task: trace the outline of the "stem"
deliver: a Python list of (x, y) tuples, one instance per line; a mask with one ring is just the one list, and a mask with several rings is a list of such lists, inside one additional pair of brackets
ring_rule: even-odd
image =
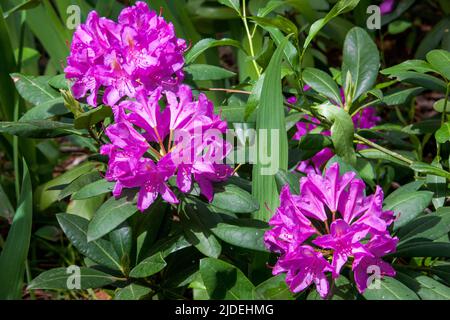
[[(25, 267), (26, 273), (27, 283), (30, 283), (32, 280), (31, 272), (30, 269), (28, 259), (26, 259), (25, 263)], [(33, 290), (30, 289), (29, 292), (31, 300), (36, 300), (36, 298)]]
[(385, 148), (355, 133), (354, 137), (361, 142), (371, 147), (389, 155), (395, 158), (408, 164), (409, 165), (413, 165), (414, 161), (405, 157), (400, 154)]
[(241, 16), (245, 28), (248, 39), (250, 51), (250, 53), (252, 57), (252, 62), (254, 66), (256, 72), (259, 78), (261, 75), (261, 73), (259, 68), (255, 60), (255, 53), (252, 40), (252, 36), (249, 29), (247, 21), (246, 10), (246, 2), (247, 1), (243, 0), (243, 8), (242, 13), (243, 11), (242, 18)]

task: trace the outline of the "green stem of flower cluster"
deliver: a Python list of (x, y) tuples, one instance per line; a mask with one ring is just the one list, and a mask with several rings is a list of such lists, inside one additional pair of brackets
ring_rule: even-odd
[(255, 58), (255, 52), (253, 44), (253, 38), (248, 25), (246, 11), (246, 2), (247, 1), (243, 0), (243, 6), (241, 19), (242, 19), (247, 36), (249, 44), (249, 47), (253, 65), (258, 76), (259, 77), (261, 76), (261, 72), (259, 67), (256, 62)]
[(405, 157), (400, 154), (383, 147), (363, 137), (356, 133), (355, 132), (354, 137), (360, 142), (364, 144), (380, 151), (397, 159), (404, 162), (409, 165), (413, 165), (414, 161)]

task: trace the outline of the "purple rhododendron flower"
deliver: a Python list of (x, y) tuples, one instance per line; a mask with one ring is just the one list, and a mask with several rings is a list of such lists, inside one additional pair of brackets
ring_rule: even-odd
[(281, 255), (273, 269), (273, 274), (286, 273), (286, 280), (292, 292), (300, 292), (314, 282), (322, 299), (329, 295), (329, 285), (325, 274), (330, 271), (332, 280), (338, 278), (343, 267), (347, 266), (353, 269), (357, 289), (362, 293), (368, 286), (368, 278), (376, 268), (381, 276), (395, 276), (395, 270), (381, 258), (385, 255), (395, 251), (399, 239), (391, 236), (388, 229), (394, 220), (393, 212), (382, 210), (383, 193), (378, 186), (374, 195), (365, 196), (365, 183), (356, 177), (355, 172), (348, 172), (340, 175), (338, 163), (334, 163), (322, 175), (311, 173), (300, 179), (300, 195), (292, 195), (288, 185), (284, 186), (280, 195), (280, 206), (269, 223), (273, 228), (265, 233), (266, 248)]
[(394, 10), (395, 0), (385, 0), (381, 3), (380, 8), (381, 14), (384, 15), (391, 13)]
[(232, 168), (222, 163), (231, 150), (231, 145), (222, 139), (228, 124), (213, 112), (213, 103), (202, 93), (195, 101), (191, 89), (185, 85), (180, 85), (176, 92), (158, 88), (149, 94), (144, 91), (137, 93), (136, 100), (126, 100), (113, 107), (115, 123), (107, 128), (106, 133), (112, 143), (101, 147), (101, 153), (110, 157), (106, 176), (107, 180), (116, 182), (113, 195), (120, 196), (124, 188), (139, 188), (138, 207), (141, 211), (146, 210), (155, 200), (159, 194), (169, 203), (178, 203), (178, 199), (168, 185), (168, 181), (172, 176), (176, 176), (176, 183), (181, 192), (189, 193), (195, 180), (198, 184), (202, 193), (210, 202), (213, 198), (213, 183), (224, 181), (232, 175)]
[(133, 98), (141, 89), (153, 90), (161, 86), (168, 90), (180, 83), (184, 77), (183, 71), (184, 59), (183, 55), (186, 48), (185, 41), (176, 37), (173, 25), (167, 22), (155, 12), (150, 10), (145, 2), (137, 2), (135, 6), (123, 9), (118, 19), (118, 23), (105, 18), (100, 18), (95, 11), (90, 13), (85, 24), (80, 25), (74, 34), (70, 54), (67, 60), (66, 77), (74, 80), (72, 91), (76, 99), (82, 98), (88, 95), (87, 100), (88, 104), (95, 107), (98, 102), (97, 96), (100, 89), (104, 88), (103, 103), (107, 105), (114, 106), (123, 96)]
[[(300, 162), (297, 168), (298, 171), (305, 173), (320, 173), (322, 166), (330, 160), (334, 155), (331, 149), (325, 148), (311, 158), (311, 159)], [(352, 117), (353, 123), (356, 129), (369, 129), (377, 125), (382, 119), (376, 115), (376, 109), (373, 107), (367, 107)], [(320, 121), (310, 116), (305, 115), (303, 121), (296, 123), (297, 131), (293, 137), (294, 140), (299, 140), (308, 133), (314, 133), (321, 128), (319, 126)], [(332, 135), (330, 131), (318, 131), (318, 133), (328, 136)], [(360, 150), (367, 147), (363, 145), (357, 145), (357, 149)], [(341, 90), (342, 101), (345, 101), (343, 90)]]

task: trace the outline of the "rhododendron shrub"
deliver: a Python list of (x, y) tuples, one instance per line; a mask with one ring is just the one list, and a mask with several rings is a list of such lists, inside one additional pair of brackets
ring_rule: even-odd
[(30, 1), (9, 0), (0, 2), (0, 280), (0, 299), (51, 299), (180, 300), (186, 308), (191, 300), (381, 300), (449, 299), (449, 236), (450, 124), (448, 116), (450, 91), (448, 39), (448, 5), (442, 0), (414, 1), (376, 0), (270, 1), (266, 0)]

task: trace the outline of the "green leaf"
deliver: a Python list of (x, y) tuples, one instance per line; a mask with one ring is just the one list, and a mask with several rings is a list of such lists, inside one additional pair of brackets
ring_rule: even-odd
[(331, 131), (331, 136), (336, 154), (340, 156), (343, 160), (353, 166), (356, 162), (356, 154), (353, 146), (354, 126), (350, 115), (341, 108), (331, 104), (332, 103), (326, 103), (315, 107), (319, 113), (321, 115), (329, 121), (332, 122)]
[(414, 85), (420, 86), (424, 88), (441, 92), (446, 92), (446, 83), (440, 79), (430, 75), (411, 71), (405, 71), (403, 72), (399, 72), (393, 75), (398, 81), (403, 82), (410, 83)]
[[(376, 149), (364, 149), (358, 151), (358, 154), (362, 156), (363, 158), (377, 160), (383, 160), (391, 162), (401, 166), (407, 166), (404, 162), (397, 159), (383, 152)], [(401, 154), (406, 152), (401, 152), (395, 151)]]
[(98, 171), (94, 171), (85, 174), (77, 178), (62, 190), (58, 197), (58, 200), (61, 200), (71, 195), (79, 190), (84, 186), (100, 179), (102, 179), (102, 177)]
[(243, 226), (224, 223), (220, 223), (212, 229), (212, 232), (220, 239), (228, 243), (239, 247), (258, 251), (267, 252), (264, 243), (264, 234), (267, 229)]
[(385, 277), (380, 280), (380, 288), (372, 287), (374, 288), (368, 288), (363, 294), (364, 298), (368, 300), (419, 300), (418, 296), (410, 289), (402, 283), (394, 278), (389, 277)]
[(130, 300), (134, 301), (139, 300), (150, 293), (151, 289), (147, 287), (133, 283), (129, 285), (124, 288), (118, 290), (115, 295), (114, 299), (117, 300)]
[(191, 78), (195, 81), (214, 80), (220, 80), (230, 78), (236, 76), (235, 73), (220, 67), (215, 66), (211, 65), (201, 64), (193, 64), (183, 68), (186, 73), (187, 77)]
[[(342, 72), (343, 79), (347, 82), (347, 73), (351, 74), (351, 78), (353, 91), (351, 96), (354, 101), (374, 86), (377, 78), (380, 65), (380, 59), (378, 49), (376, 45), (365, 30), (359, 27), (355, 27), (347, 34), (344, 45)], [(348, 84), (345, 81), (344, 88), (348, 88)], [(348, 96), (348, 92), (346, 92), (346, 96)]]
[(255, 289), (256, 296), (262, 299), (267, 300), (294, 300), (293, 294), (292, 294), (285, 281), (286, 274), (282, 274), (270, 278), (258, 285)]
[(90, 221), (87, 234), (87, 238), (89, 242), (99, 239), (114, 229), (138, 211), (136, 204), (125, 196), (119, 199), (112, 197), (105, 202), (95, 214), (92, 220)]
[(24, 159), (23, 161), (23, 174), (22, 187), (17, 209), (7, 238), (0, 256), (0, 299), (6, 300), (17, 299), (21, 298), (22, 294), (22, 289), (23, 279), (31, 235), (33, 202), (32, 187), (28, 167)]
[(158, 253), (154, 255), (147, 258), (142, 261), (135, 267), (130, 271), (130, 276), (136, 278), (143, 278), (148, 277), (155, 274), (164, 269), (167, 264), (163, 257), (161, 253)]
[(399, 244), (413, 241), (428, 240), (432, 241), (438, 239), (449, 232), (450, 232), (450, 208), (439, 208), (436, 213), (428, 214), (417, 218), (413, 220), (401, 228), (400, 229), (397, 235), (400, 240)]
[(433, 50), (427, 54), (427, 60), (436, 71), (448, 80), (450, 80), (450, 52), (449, 52), (445, 50)]
[(65, 90), (69, 90), (69, 82), (66, 78), (66, 75), (64, 74), (60, 74), (56, 76), (55, 76), (50, 79), (49, 79), (48, 83), (51, 87), (56, 89), (58, 90), (62, 89)]
[(47, 120), (30, 120), (32, 121), (8, 122), (0, 122), (0, 133), (5, 133), (21, 137), (41, 139), (52, 138), (64, 136), (69, 135), (73, 133), (73, 126), (70, 124), (59, 122)]
[(383, 210), (390, 210), (394, 212), (396, 219), (394, 223), (394, 230), (396, 230), (409, 222), (423, 212), (425, 208), (427, 208), (430, 203), (434, 193), (427, 191), (417, 191), (415, 192), (409, 192), (398, 194), (395, 196), (390, 196), (385, 199), (384, 204)]
[(108, 106), (103, 105), (98, 107), (87, 112), (83, 113), (75, 118), (74, 125), (75, 129), (87, 129), (109, 117), (112, 117), (112, 111), (110, 107)]
[(114, 188), (115, 182), (110, 182), (106, 180), (102, 179), (86, 185), (83, 187), (78, 191), (72, 195), (71, 199), (74, 200), (80, 200), (92, 198), (97, 196), (100, 195), (112, 192), (113, 188)]
[(228, 184), (224, 186), (215, 192), (214, 198), (211, 204), (215, 207), (233, 212), (234, 213), (253, 213), (259, 209), (259, 205), (249, 192), (246, 191), (233, 184)]
[(198, 207), (194, 207), (190, 204), (186, 204), (180, 216), (183, 229), (187, 240), (194, 246), (202, 253), (207, 256), (216, 258), (219, 257), (222, 250), (222, 248), (219, 242), (216, 238), (211, 232), (209, 223), (207, 220), (203, 220), (199, 215), (199, 211)]
[(74, 168), (73, 168), (61, 175), (52, 180), (49, 181), (39, 187), (36, 191), (36, 202), (38, 210), (42, 211), (45, 210), (55, 202), (58, 200), (59, 193), (64, 187), (68, 185), (80, 176), (90, 172), (93, 170), (100, 170), (99, 163), (93, 162), (86, 162)]
[(405, 271), (405, 273), (401, 272), (397, 272), (397, 279), (401, 281), (412, 290), (423, 300), (450, 300), (450, 288), (431, 278), (427, 276), (415, 272), (411, 272)]
[(128, 269), (130, 262), (131, 253), (134, 239), (133, 238), (132, 229), (130, 225), (126, 223), (123, 223), (117, 228), (113, 231), (109, 233), (109, 237), (112, 244), (114, 248), (120, 259), (123, 269)]
[(393, 35), (396, 35), (404, 32), (412, 26), (412, 23), (408, 21), (407, 21), (397, 20), (399, 21), (395, 21), (389, 24), (388, 28), (388, 32)]
[(250, 19), (254, 21), (259, 25), (262, 27), (273, 27), (283, 31), (286, 35), (293, 34), (296, 38), (298, 34), (298, 29), (297, 27), (293, 22), (286, 18), (282, 16), (278, 16), (274, 18), (254, 17), (250, 17)]
[(71, 214), (58, 214), (57, 217), (59, 223), (64, 232), (74, 246), (79, 251), (90, 259), (104, 266), (114, 269), (121, 270), (122, 268), (120, 264), (119, 259), (111, 243), (108, 241), (100, 239), (95, 241), (87, 242), (87, 233), (89, 221), (81, 217)]
[(392, 93), (389, 94), (383, 97), (381, 100), (384, 104), (391, 106), (392, 105), (400, 105), (405, 103), (412, 97), (414, 97), (418, 95), (424, 91), (424, 89), (415, 87), (416, 88), (411, 88), (402, 90)]
[(195, 61), (202, 53), (208, 49), (215, 47), (222, 46), (233, 46), (241, 49), (241, 45), (238, 41), (230, 39), (222, 39), (218, 40), (210, 38), (206, 38), (201, 40), (193, 46), (185, 56), (185, 61), (186, 65), (188, 65)]
[(446, 113), (450, 113), (450, 103), (448, 100), (446, 106), (446, 99), (441, 99), (437, 101), (433, 104), (434, 111), (435, 110), (438, 112), (442, 113), (444, 112), (444, 108)]
[[(266, 209), (266, 205), (270, 210), (274, 211), (279, 204), (278, 193), (274, 175), (281, 169), (287, 170), (288, 158), (288, 146), (283, 103), (283, 99), (280, 77), (281, 79), (281, 64), (283, 56), (283, 51), (289, 39), (285, 38), (281, 44), (277, 48), (265, 73), (265, 77), (261, 94), (260, 105), (258, 109), (256, 130), (258, 133), (259, 146), (257, 147), (258, 153), (258, 160), (253, 169), (252, 193), (259, 204), (259, 210), (254, 216), (266, 222), (270, 219), (270, 211)], [(271, 156), (272, 160), (277, 157), (275, 163), (270, 163), (270, 168), (262, 162), (261, 155)], [(267, 133), (266, 143), (261, 143), (262, 135), (265, 129)], [(278, 137), (276, 138), (272, 130), (278, 130)], [(272, 145), (276, 147), (272, 149)]]
[(233, 9), (240, 15), (241, 15), (240, 9), (240, 5), (239, 0), (218, 0), (218, 2), (224, 5)]
[(278, 173), (276, 175), (276, 181), (279, 193), (281, 190), (285, 185), (289, 185), (291, 193), (295, 194), (299, 194), (300, 192), (300, 178), (301, 176), (296, 172), (291, 172), (284, 170), (280, 169)]
[[(30, 282), (27, 289), (56, 290), (68, 290), (68, 285), (72, 285), (71, 279), (68, 278), (76, 275), (67, 268), (63, 267), (61, 268), (52, 269), (42, 273)], [(80, 289), (84, 290), (89, 289), (100, 288), (111, 284), (120, 279), (106, 273), (93, 269), (84, 267), (80, 267), (79, 282), (81, 286)]]
[(315, 133), (308, 133), (301, 138), (298, 144), (295, 149), (291, 151), (289, 162), (289, 167), (292, 168), (292, 166), (297, 166), (299, 162), (310, 159), (323, 149), (333, 147), (333, 143), (330, 137), (321, 134)]
[(0, 217), (2, 217), (6, 219), (11, 221), (14, 215), (14, 209), (10, 202), (8, 197), (0, 183)]
[(13, 120), (13, 107), (15, 104), (15, 96), (14, 83), (9, 75), (16, 70), (16, 63), (13, 49), (8, 26), (3, 16), (2, 8), (0, 6), (0, 48), (1, 46), (0, 55), (0, 95), (0, 120)]
[(388, 75), (394, 75), (397, 73), (407, 71), (415, 71), (421, 73), (436, 72), (426, 61), (420, 60), (407, 60), (405, 61), (392, 67), (387, 68), (380, 71), (381, 74)]
[(341, 104), (341, 100), (342, 101), (338, 86), (331, 76), (321, 70), (313, 68), (307, 68), (302, 72), (303, 79), (307, 85), (308, 85), (316, 91), (321, 94), (328, 98), (332, 101), (336, 103)]
[(443, 124), (440, 129), (436, 131), (435, 136), (437, 142), (442, 144), (450, 140), (450, 122), (447, 122)]
[(339, 0), (336, 4), (328, 13), (325, 17), (316, 21), (312, 24), (307, 37), (302, 48), (306, 49), (315, 37), (324, 26), (331, 20), (339, 15), (350, 11), (354, 9), (358, 4), (361, 0)]
[(409, 167), (412, 169), (417, 172), (429, 174), (431, 174), (443, 177), (450, 179), (450, 173), (436, 166), (421, 162), (415, 162)]
[(450, 243), (446, 242), (434, 242), (426, 241), (422, 242), (416, 241), (408, 242), (404, 244), (398, 246), (397, 251), (389, 256), (402, 257), (417, 257), (444, 258), (450, 258)]
[(59, 93), (48, 85), (48, 82), (50, 78), (49, 76), (41, 76), (37, 77), (24, 75), (16, 73), (12, 73), (11, 76), (20, 95), (27, 101), (35, 105), (38, 105), (55, 99), (59, 97)]
[[(434, 193), (432, 201), (433, 205), (437, 209), (441, 207), (445, 204), (445, 201), (447, 193), (447, 180), (445, 177), (428, 174), (426, 178), (426, 182), (428, 189)], [(442, 169), (442, 165), (439, 163), (439, 159), (437, 158), (433, 160), (432, 165), (441, 169)]]
[(62, 98), (57, 98), (43, 103), (36, 106), (32, 108), (28, 111), (21, 117), (19, 121), (24, 122), (22, 121), (39, 120), (45, 120), (56, 116), (63, 115), (69, 113), (68, 109), (65, 107), (64, 102)]
[(254, 300), (254, 286), (242, 272), (234, 266), (221, 260), (210, 258), (205, 258), (200, 261), (200, 274), (210, 299), (219, 300)]

